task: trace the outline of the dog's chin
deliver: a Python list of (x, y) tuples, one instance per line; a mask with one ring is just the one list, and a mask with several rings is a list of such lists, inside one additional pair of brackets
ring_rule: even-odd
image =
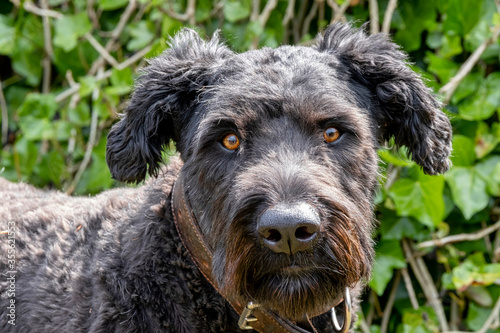
[(339, 282), (337, 278), (311, 270), (292, 266), (281, 270), (275, 273), (270, 273), (253, 280), (247, 288), (249, 296), (264, 308), (276, 313), (282, 317), (292, 321), (302, 321), (306, 316), (310, 318), (325, 313), (342, 301), (345, 284)]

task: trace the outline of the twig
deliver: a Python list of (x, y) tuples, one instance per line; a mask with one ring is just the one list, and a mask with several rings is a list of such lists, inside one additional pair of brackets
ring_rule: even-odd
[(470, 56), (462, 65), (456, 75), (445, 85), (438, 91), (445, 96), (443, 102), (446, 104), (448, 104), (455, 91), (459, 85), (462, 80), (467, 76), (474, 66), (479, 60), (481, 56), (487, 48), (490, 45), (496, 41), (500, 35), (500, 25), (498, 25), (494, 28), (492, 36), (481, 44)]
[(390, 30), (390, 24), (392, 20), (393, 13), (397, 6), (397, 1), (399, 0), (390, 0), (388, 4), (384, 15), (384, 19), (382, 27), (382, 32), (388, 34)]
[(94, 9), (94, 4), (95, 0), (88, 0), (87, 3), (87, 9), (86, 7), (87, 14), (91, 20), (93, 28), (95, 29), (99, 29), (100, 27), (99, 21), (96, 13)]
[[(490, 325), (496, 320), (500, 314), (500, 297), (496, 302), (496, 303), (492, 311), (487, 319), (481, 328), (477, 331), (474, 333), (485, 333), (490, 329)], [(449, 331), (445, 333), (468, 333), (470, 332), (458, 331)]]
[[(126, 24), (131, 16), (137, 5), (136, 0), (130, 0), (125, 10), (122, 14), (118, 23), (114, 30), (112, 31), (111, 36), (107, 43), (106, 42), (105, 50), (109, 52), (113, 49), (115, 43), (118, 39), (122, 33), (124, 29)], [(89, 72), (90, 75), (94, 75), (104, 64), (104, 58), (101, 54), (93, 63)]]
[(412, 306), (413, 310), (418, 310), (419, 308), (419, 304), (413, 287), (412, 282), (407, 269), (402, 267), (401, 272), (405, 286), (406, 287)]
[(340, 20), (345, 21), (345, 17), (344, 15), (346, 11), (349, 7), (350, 5), (350, 1), (345, 1), (340, 7), (336, 4), (334, 0), (327, 0), (328, 5), (333, 9), (334, 14), (330, 23), (332, 23), (336, 22)]
[(383, 313), (383, 316), (381, 324), (381, 333), (383, 333), (387, 332), (388, 322), (389, 324), (389, 319), (391, 314), (395, 299), (397, 290), (401, 279), (401, 273), (399, 270), (396, 274), (392, 288), (388, 298), (386, 306)]
[(8, 126), (9, 122), (8, 115), (8, 111), (6, 101), (3, 92), (2, 82), (0, 80), (0, 107), (1, 111), (2, 127), (2, 146), (6, 144), (8, 141)]
[(439, 296), (433, 281), (427, 268), (422, 258), (415, 258), (413, 254), (412, 246), (409, 241), (405, 237), (402, 242), (404, 252), (407, 259), (420, 284), (428, 302), (434, 310), (439, 322), (442, 331), (448, 331), (448, 325), (442, 304), (441, 303)]
[(294, 43), (296, 44), (300, 43), (302, 37), (300, 35), (300, 29), (302, 22), (303, 24), (303, 19), (305, 15), (307, 8), (308, 1), (301, 1), (300, 4), (299, 10), (297, 14), (293, 19), (293, 31)]
[(476, 232), (472, 233), (466, 233), (449, 236), (439, 239), (427, 241), (420, 243), (416, 246), (418, 249), (422, 249), (433, 246), (439, 246), (437, 247), (443, 246), (447, 244), (452, 243), (464, 241), (473, 241), (478, 240), (482, 238), (495, 231), (500, 229), (500, 220), (494, 224), (488, 227)]
[[(63, 16), (62, 14), (56, 11), (45, 9), (40, 8), (36, 6), (33, 2), (29, 1), (25, 1), (23, 5), (23, 8), (27, 11), (36, 15), (44, 17), (46, 16), (58, 19), (62, 18)], [(20, 7), (21, 4), (19, 0), (11, 0), (11, 1), (16, 7)]]
[[(98, 110), (94, 107), (92, 108), (91, 119), (90, 132), (85, 154), (83, 159), (72, 182), (71, 182), (69, 186), (66, 190), (66, 194), (71, 195), (75, 189), (83, 174), (91, 160), (93, 148), (95, 145), (97, 129), (98, 119)], [(92, 99), (95, 101), (99, 92), (98, 89), (94, 89)]]
[[(259, 0), (254, 0), (253, 3), (255, 7), (253, 9), (252, 15), (253, 17), (255, 11), (256, 11), (258, 16), (256, 17), (254, 21), (258, 22), (261, 27), (264, 28), (268, 20), (273, 9), (277, 6), (278, 0), (271, 0), (267, 1), (265, 6), (263, 10), (260, 15), (258, 13), (260, 2)], [(252, 42), (251, 49), (255, 49), (258, 47), (259, 37), (260, 36), (255, 36)]]
[[(150, 51), (152, 46), (150, 45), (136, 53), (132, 56), (114, 67), (118, 70), (122, 70), (122, 69), (126, 68), (135, 62), (141, 59)], [(81, 85), (77, 82), (75, 85), (57, 95), (55, 98), (57, 103), (61, 102), (79, 91)], [(111, 76), (113, 69), (110, 69), (105, 72), (96, 76), (96, 81), (100, 81), (108, 78)]]
[(293, 17), (295, 4), (295, 0), (289, 0), (288, 3), (286, 10), (285, 15), (282, 21), (282, 25), (286, 27), (290, 21)]
[[(51, 75), (51, 60), (53, 56), (53, 51), (51, 41), (51, 30), (49, 18), (47, 15), (42, 17), (43, 26), (44, 44), (45, 56), (43, 60), (43, 74), (42, 93), (49, 93), (50, 89)], [(48, 0), (41, 0), (41, 5), (44, 10), (48, 10)]]
[(84, 36), (89, 42), (100, 54), (109, 64), (113, 66), (117, 66), (119, 64), (102, 45), (89, 33), (88, 33)]
[(377, 0), (369, 0), (370, 23), (370, 32), (372, 35), (378, 33), (379, 31), (379, 13)]
[(316, 15), (318, 7), (318, 5), (317, 1), (314, 1), (312, 6), (309, 12), (305, 18), (303, 23), (302, 30), (302, 35), (301, 39), (308, 33), (310, 26), (310, 25), (312, 21)]
[(180, 14), (175, 11), (172, 7), (172, 3), (170, 1), (169, 4), (169, 8), (166, 9), (160, 6), (158, 9), (165, 14), (175, 19), (180, 21), (187, 22), (191, 25), (194, 26), (196, 23), (195, 11), (196, 5), (196, 0), (188, 0), (186, 11), (184, 14)]

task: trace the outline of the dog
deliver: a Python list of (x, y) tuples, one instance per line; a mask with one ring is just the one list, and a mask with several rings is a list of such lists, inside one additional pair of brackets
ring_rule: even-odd
[[(406, 146), (411, 157), (428, 174), (444, 173), (450, 166), (451, 127), (439, 101), (407, 63), (407, 56), (384, 34), (370, 35), (348, 24), (329, 26), (313, 46), (284, 46), (235, 54), (219, 40), (218, 34), (205, 41), (194, 30), (184, 29), (171, 39), (169, 49), (149, 62), (139, 77), (125, 113), (109, 132), (106, 157), (112, 176), (121, 182), (138, 183), (151, 176), (142, 187), (110, 190), (94, 197), (78, 198), (1, 180), (0, 220), (2, 224), (1, 271), (5, 274), (0, 283), (0, 331), (9, 332), (241, 332), (253, 329), (262, 332), (348, 332), (352, 325), (364, 285), (369, 281), (373, 259), (374, 197), (379, 181), (377, 148), (391, 139), (396, 147)], [(165, 167), (163, 161), (164, 147), (173, 141), (179, 154)]]

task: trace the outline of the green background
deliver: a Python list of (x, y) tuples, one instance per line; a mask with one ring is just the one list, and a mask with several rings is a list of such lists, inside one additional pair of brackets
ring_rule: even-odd
[[(168, 37), (184, 26), (195, 26), (200, 33), (208, 36), (220, 28), (226, 42), (237, 52), (264, 46), (276, 47), (282, 44), (312, 45), (314, 37), (330, 23), (335, 16), (359, 26), (373, 18), (378, 18), (380, 25), (371, 22), (366, 29), (379, 29), (385, 20), (392, 37), (410, 56), (414, 70), (420, 73), (446, 104), (445, 110), (453, 123), (453, 167), (446, 175), (428, 176), (406, 157), (406, 152), (388, 148), (380, 149), (381, 185), (377, 201), (376, 217), (381, 222), (377, 232), (377, 260), (356, 327), (359, 332), (415, 332), (462, 331), (500, 332), (500, 234), (498, 230), (500, 210), (500, 48), (498, 35), (500, 29), (499, 0), (400, 0), (392, 14), (385, 19), (389, 1), (338, 0), (310, 1), (192, 0), (186, 1), (66, 0), (0, 2), (0, 89), (1, 127), (0, 176), (13, 181), (29, 182), (39, 187), (60, 189), (72, 195), (91, 195), (115, 186), (123, 186), (112, 181), (105, 162), (106, 134), (126, 105), (138, 69), (167, 47)], [(478, 55), (453, 92), (446, 86), (480, 50)], [(440, 244), (422, 243), (433, 239)]]

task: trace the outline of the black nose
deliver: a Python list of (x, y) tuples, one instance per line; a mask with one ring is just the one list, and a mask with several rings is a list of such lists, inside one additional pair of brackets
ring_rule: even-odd
[(310, 249), (314, 244), (318, 236), (320, 225), (320, 218), (312, 206), (304, 203), (289, 205), (279, 205), (266, 210), (259, 219), (257, 225), (257, 231), (264, 244), (274, 252), (292, 254)]

